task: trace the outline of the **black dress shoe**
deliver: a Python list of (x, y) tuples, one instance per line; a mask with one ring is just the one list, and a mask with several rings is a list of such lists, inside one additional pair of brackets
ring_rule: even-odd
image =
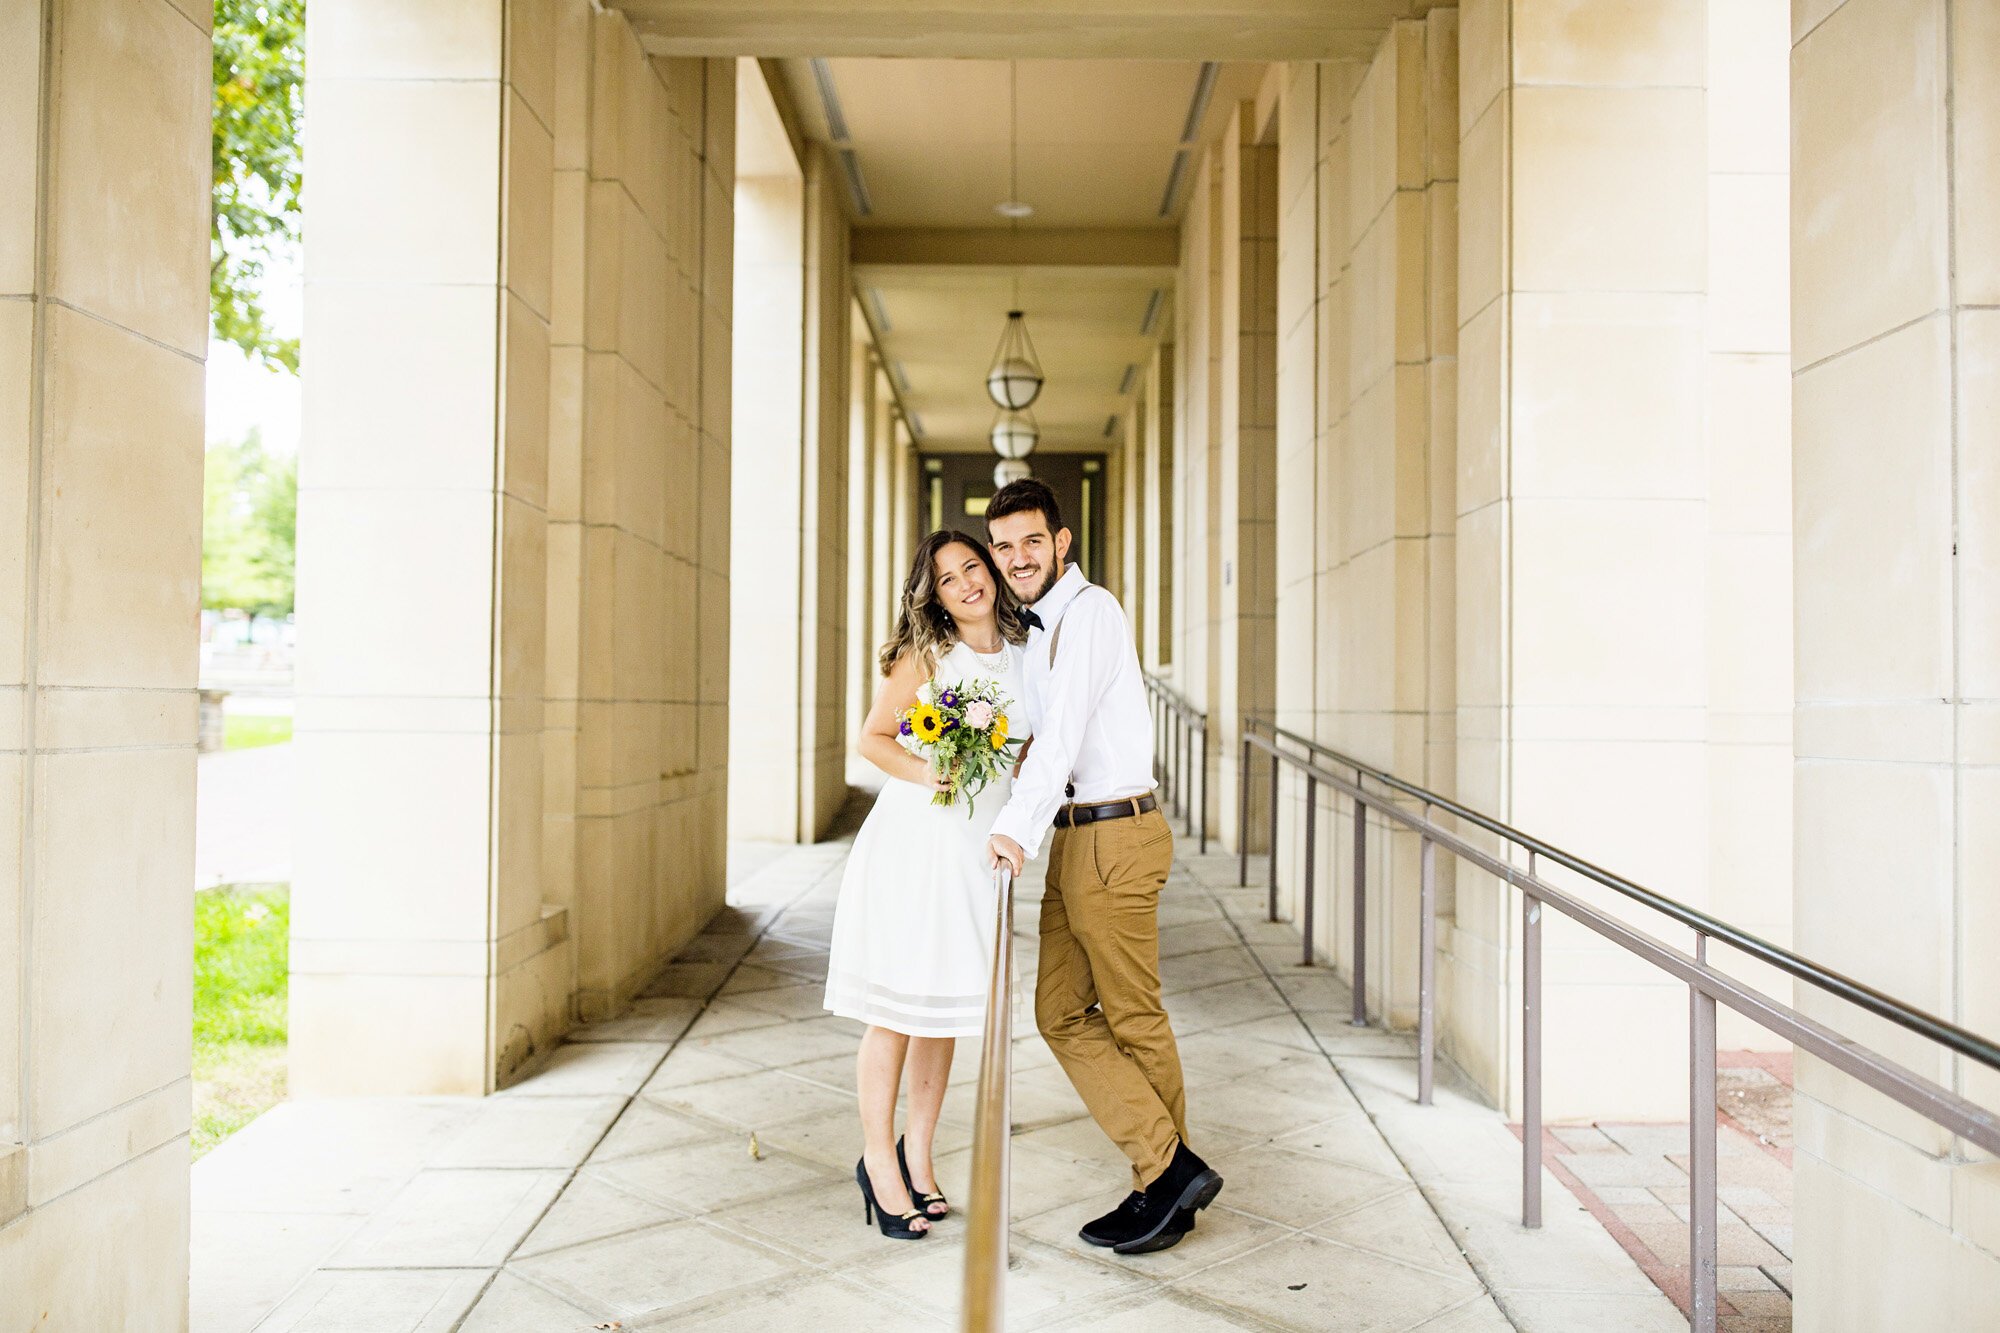
[[(1110, 1247), (1118, 1254), (1147, 1253), (1171, 1247), (1191, 1228), (1194, 1213), (1209, 1205), (1221, 1190), (1223, 1178), (1183, 1144), (1178, 1144), (1168, 1168), (1144, 1191), (1123, 1237)], [(1177, 1224), (1184, 1214), (1188, 1224), (1184, 1227)]]
[[(1143, 1191), (1131, 1191), (1121, 1204), (1108, 1213), (1087, 1223), (1078, 1233), (1080, 1238), (1093, 1246), (1111, 1247), (1134, 1239), (1138, 1235), (1137, 1220), (1145, 1197)], [(1185, 1210), (1178, 1214), (1168, 1228), (1177, 1238), (1193, 1228), (1195, 1220), (1193, 1212)]]

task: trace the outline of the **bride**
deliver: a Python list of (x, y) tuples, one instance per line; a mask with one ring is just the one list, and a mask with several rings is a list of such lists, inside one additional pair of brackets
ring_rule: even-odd
[[(889, 777), (853, 844), (838, 895), (824, 1008), (868, 1025), (860, 1046), (857, 1076), (864, 1151), (855, 1171), (865, 1206), (884, 1236), (916, 1240), (949, 1211), (932, 1173), (932, 1145), (957, 1037), (981, 1033), (991, 961), (994, 886), (983, 849), (989, 828), (1007, 799), (1012, 775), (997, 778), (972, 801), (940, 807), (931, 798), (949, 784), (898, 742), (900, 715), (915, 703), (919, 684), (991, 680), (1011, 705), (1010, 734), (1026, 737), (1024, 647), (1029, 623), (1005, 586), (984, 544), (960, 532), (941, 529), (921, 542), (905, 583), (894, 634), (879, 656), (885, 678), (862, 728), (858, 752)], [(909, 1074), (905, 1136), (894, 1138), (898, 1085)]]

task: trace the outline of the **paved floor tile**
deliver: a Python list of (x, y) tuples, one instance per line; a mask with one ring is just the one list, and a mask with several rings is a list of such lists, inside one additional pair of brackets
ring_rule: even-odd
[(1408, 1329), (1477, 1295), (1481, 1287), (1469, 1272), (1453, 1278), (1309, 1235), (1295, 1235), (1199, 1272), (1178, 1285), (1223, 1304), (1243, 1309), (1284, 1328), (1362, 1330)]
[(485, 1271), (400, 1271), (321, 1271), (310, 1276), (259, 1327), (259, 1333), (449, 1333), (489, 1280)]
[(763, 1247), (697, 1221), (682, 1221), (517, 1261), (519, 1272), (601, 1319), (631, 1320), (673, 1311), (725, 1293), (768, 1284), (794, 1274), (797, 1265)]
[(600, 1164), (623, 1158), (643, 1155), (704, 1140), (724, 1137), (732, 1132), (707, 1120), (668, 1107), (644, 1095), (630, 1103), (591, 1155), (591, 1161)]
[(430, 1165), (446, 1167), (527, 1168), (570, 1168), (579, 1164), (603, 1136), (626, 1103), (622, 1096), (549, 1097), (486, 1098), (470, 1122), (442, 1146)]
[[(615, 1320), (628, 1329), (810, 1329), (810, 1333), (951, 1326), (960, 1292), (978, 1040), (959, 1042), (934, 1156), (939, 1184), (960, 1209), (920, 1242), (888, 1241), (862, 1219), (851, 1166), (861, 1147), (854, 1095), (858, 1024), (827, 1015), (819, 1005), (844, 844), (768, 851), (731, 890), (735, 905), (623, 1013), (580, 1030), (508, 1094), (481, 1102), (412, 1099), (339, 1115), (296, 1112), (319, 1135), (279, 1137), (311, 1170), (252, 1154), (197, 1188), (233, 1204), (329, 1215), (343, 1270), (303, 1252), (293, 1266), (321, 1263), (262, 1326), (286, 1333), (425, 1333), (461, 1325), (469, 1333), (564, 1333)], [(1667, 1305), (1585, 1212), (1559, 1209), (1546, 1233), (1524, 1233), (1509, 1219), (1519, 1146), (1496, 1115), (1468, 1098), (1441, 1065), (1439, 1106), (1414, 1108), (1409, 1037), (1347, 1026), (1347, 990), (1330, 972), (1298, 968), (1291, 926), (1264, 922), (1264, 891), (1234, 889), (1234, 859), (1183, 857), (1161, 901), (1163, 975), (1187, 1073), (1191, 1142), (1225, 1173), (1225, 1192), (1178, 1247), (1124, 1258), (1082, 1243), (1076, 1228), (1122, 1199), (1130, 1166), (1094, 1123), (1033, 1025), (1039, 872), (1018, 885), (1009, 1329), (1084, 1328), (1147, 1333), (1343, 1328), (1475, 1333), (1507, 1327), (1502, 1305), (1531, 1329), (1647, 1327)], [(1757, 1176), (1734, 1181), (1741, 1239), (1767, 1248), (1790, 1197)], [(1657, 1191), (1673, 1183), (1649, 1168), (1629, 1203), (1663, 1231), (1681, 1222)], [(1752, 1303), (1783, 1294), (1765, 1265), (1732, 1266), (1730, 1285)], [(239, 1333), (260, 1306), (246, 1299), (234, 1318), (196, 1333)], [(1741, 1311), (1737, 1333), (1770, 1316), (1762, 1307)]]
[(833, 1175), (829, 1169), (760, 1146), (761, 1157), (752, 1157), (748, 1133), (589, 1166), (594, 1175), (638, 1196), (692, 1212), (727, 1210), (821, 1182)]
[(686, 1211), (654, 1200), (643, 1199), (588, 1172), (575, 1177), (512, 1255), (518, 1259), (682, 1219)]
[(671, 1109), (691, 1111), (704, 1118), (748, 1131), (834, 1110), (856, 1114), (854, 1098), (781, 1071), (765, 1070), (649, 1094), (651, 1100)]
[[(1085, 1257), (1018, 1240), (1013, 1245), (1006, 1292), (1009, 1325), (1030, 1325), (1054, 1317), (1058, 1311), (1090, 1306), (1142, 1290), (1144, 1281)], [(909, 1245), (911, 1255), (873, 1264), (855, 1274), (857, 1279), (876, 1289), (931, 1306), (955, 1321), (964, 1265), (962, 1246), (953, 1238), (942, 1236)]]
[(956, 1327), (940, 1315), (911, 1303), (887, 1300), (883, 1295), (834, 1276), (816, 1275), (776, 1288), (735, 1297), (675, 1317), (671, 1324), (676, 1333), (740, 1333), (745, 1330), (781, 1330), (810, 1328), (813, 1333), (875, 1333)]
[(545, 1063), (524, 1078), (495, 1095), (505, 1097), (527, 1097), (614, 1094), (628, 1096), (636, 1092), (669, 1049), (666, 1042), (595, 1042), (566, 1044), (556, 1048)]
[(569, 1173), (550, 1170), (428, 1169), (418, 1173), (384, 1209), (374, 1215), (335, 1253), (328, 1266), (344, 1268), (416, 1267), (494, 1267), (502, 1263), (555, 1199)]
[(362, 1222), (352, 1215), (200, 1212), (193, 1215), (191, 1232), (192, 1276), (190, 1295), (190, 1326), (205, 1333), (248, 1333), (307, 1275), (319, 1267)]
[(503, 1272), (497, 1275), (459, 1328), (458, 1333), (588, 1333), (603, 1322), (600, 1318), (511, 1273)]

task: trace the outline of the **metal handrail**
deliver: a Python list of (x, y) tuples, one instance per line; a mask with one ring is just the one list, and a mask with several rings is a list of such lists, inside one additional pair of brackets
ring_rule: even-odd
[[(1277, 812), (1281, 766), (1290, 766), (1305, 778), (1305, 817), (1301, 907), (1304, 965), (1312, 965), (1313, 843), (1319, 783), (1348, 796), (1354, 804), (1354, 1023), (1365, 1024), (1366, 811), (1420, 834), (1418, 1103), (1431, 1103), (1435, 1049), (1435, 853), (1440, 846), (1522, 891), (1523, 1154), (1522, 1221), (1528, 1228), (1541, 1225), (1541, 919), (1548, 906), (1688, 984), (1690, 997), (1690, 1324), (1700, 1333), (1714, 1333), (1717, 1316), (1716, 1019), (1719, 1002), (1988, 1152), (2000, 1154), (2000, 1115), (1869, 1049), (1710, 965), (1706, 945), (1715, 938), (1992, 1068), (2000, 1069), (2000, 1049), (1989, 1040), (1625, 879), (1464, 806), (1262, 720), (1248, 719), (1242, 736), (1243, 808), (1247, 818), (1247, 776), (1254, 750), (1270, 755), (1273, 826), (1269, 917), (1277, 920)], [(1573, 896), (1537, 873), (1544, 857), (1696, 931), (1693, 953), (1681, 951)], [(1430, 817), (1435, 808), (1528, 851), (1525, 869), (1487, 851)], [(1247, 885), (1247, 848), (1239, 837), (1239, 885)], [(1422, 814), (1397, 804), (1397, 795), (1421, 803)], [(1283, 749), (1287, 743), (1308, 752), (1304, 756)], [(1388, 792), (1366, 790), (1371, 780)], [(1335, 772), (1323, 759), (1353, 773)]]
[(1005, 1281), (1009, 1256), (1009, 1190), (1011, 1143), (1011, 979), (1013, 971), (1013, 876), (1004, 862), (995, 869), (996, 898), (993, 959), (982, 1038), (980, 1067), (978, 1076), (965, 1245), (961, 1328), (967, 1333), (998, 1333), (1005, 1325)]
[[(1183, 818), (1186, 834), (1198, 835), (1199, 852), (1205, 855), (1209, 834), (1207, 813), (1209, 724), (1207, 714), (1155, 675), (1143, 674), (1154, 716), (1154, 767), (1163, 803), (1170, 803)], [(1190, 768), (1195, 775), (1191, 781), (1188, 776)]]
[(1246, 717), (1246, 728), (1307, 749), (1320, 757), (1493, 834), (1674, 919), (1678, 923), (1769, 964), (1797, 978), (1990, 1067), (2000, 1071), (2000, 1044), (1907, 1004), (1875, 988), (1643, 886), (1443, 796), (1404, 781), (1326, 745), (1275, 726), (1264, 719)]

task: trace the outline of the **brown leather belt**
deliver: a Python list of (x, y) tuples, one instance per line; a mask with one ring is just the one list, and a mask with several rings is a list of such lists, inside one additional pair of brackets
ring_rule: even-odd
[(1142, 796), (1082, 805), (1072, 804), (1061, 807), (1055, 816), (1054, 825), (1059, 828), (1069, 828), (1098, 821), (1136, 816), (1156, 809), (1158, 804), (1154, 795), (1149, 793)]

